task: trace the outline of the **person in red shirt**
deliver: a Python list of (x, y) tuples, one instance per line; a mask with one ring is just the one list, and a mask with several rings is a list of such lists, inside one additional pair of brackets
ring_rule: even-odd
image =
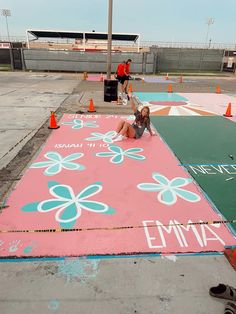
[(120, 82), (121, 86), (121, 92), (124, 93), (125, 93), (125, 89), (124, 84), (126, 80), (127, 75), (125, 70), (126, 68), (126, 63), (124, 60), (123, 63), (120, 63), (117, 68), (116, 75), (117, 75), (116, 77), (119, 82)]
[(125, 71), (126, 63), (125, 61), (122, 63), (121, 63), (118, 65), (116, 73), (117, 73), (117, 76), (121, 77), (125, 75)]
[(126, 61), (126, 67), (125, 65), (126, 72), (129, 77), (130, 74), (130, 65), (132, 61), (133, 60), (129, 59)]
[[(118, 65), (116, 73), (117, 75), (117, 79), (121, 84), (121, 92), (119, 98), (119, 99), (123, 99), (124, 94), (126, 94), (128, 99), (129, 99), (127, 91), (128, 85), (129, 76), (130, 72), (130, 64), (132, 61), (133, 60), (129, 59)], [(123, 104), (127, 104), (127, 99), (126, 102)]]

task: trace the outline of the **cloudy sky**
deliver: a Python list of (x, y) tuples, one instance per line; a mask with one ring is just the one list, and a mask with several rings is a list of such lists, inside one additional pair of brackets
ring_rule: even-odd
[[(236, 0), (228, 0), (226, 1), (218, 0), (113, 0), (113, 32), (141, 33), (141, 40), (150, 41), (168, 41), (205, 42), (207, 27), (206, 20), (210, 17), (214, 18), (215, 22), (210, 28), (209, 39), (211, 38), (212, 42), (225, 43), (236, 43)], [(0, 9), (10, 9), (12, 16), (8, 19), (9, 23), (10, 35), (15, 36), (24, 36), (26, 28), (41, 29), (52, 29), (69, 30), (96, 31), (107, 32), (107, 20), (108, 0), (69, 0), (65, 1), (61, 0), (0, 0)], [(4, 17), (0, 15), (0, 36), (6, 36), (6, 26)]]

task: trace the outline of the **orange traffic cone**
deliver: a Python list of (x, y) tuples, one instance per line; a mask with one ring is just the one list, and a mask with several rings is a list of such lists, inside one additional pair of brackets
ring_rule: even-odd
[(169, 77), (167, 72), (166, 77), (166, 78), (164, 79), (169, 80)]
[(95, 107), (93, 101), (93, 99), (90, 99), (89, 109), (86, 111), (91, 112), (96, 112)]
[(104, 80), (103, 72), (102, 74), (101, 72), (100, 78), (100, 82), (103, 82)]
[(58, 126), (56, 121), (55, 112), (53, 111), (51, 111), (50, 122), (49, 127), (47, 128), (52, 129), (56, 129), (60, 128), (59, 124)]
[(87, 80), (88, 76), (87, 72), (84, 72), (83, 75), (83, 80)]
[(145, 81), (143, 77), (142, 79), (142, 83), (145, 83)]
[(128, 93), (132, 93), (133, 92), (133, 88), (131, 83), (129, 84)]
[(221, 94), (221, 90), (220, 86), (217, 86), (216, 91), (217, 94)]
[(228, 117), (232, 117), (231, 110), (231, 103), (229, 103), (225, 114), (223, 114), (223, 116)]
[(183, 83), (183, 76), (181, 75), (179, 79), (179, 83)]
[(173, 93), (173, 89), (172, 84), (169, 84), (168, 87), (168, 93)]

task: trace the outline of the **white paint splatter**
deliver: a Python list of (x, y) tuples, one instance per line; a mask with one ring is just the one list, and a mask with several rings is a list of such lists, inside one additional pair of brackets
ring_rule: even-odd
[(8, 248), (9, 253), (13, 253), (17, 251), (19, 248), (19, 246), (21, 242), (21, 240), (13, 240), (13, 241), (9, 243), (9, 250)]
[(220, 228), (221, 227), (221, 223), (214, 223), (210, 225), (213, 226), (217, 228)]
[(172, 261), (172, 262), (176, 262), (177, 258), (177, 256), (175, 255), (161, 255), (162, 260), (163, 259), (166, 259)]
[(3, 250), (3, 246), (4, 242), (3, 240), (0, 240), (0, 251)]

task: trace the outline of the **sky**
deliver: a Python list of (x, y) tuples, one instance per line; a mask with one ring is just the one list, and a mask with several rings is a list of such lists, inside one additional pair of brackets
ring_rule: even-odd
[[(218, 0), (113, 0), (113, 32), (136, 33), (141, 35), (141, 41), (189, 42), (206, 42), (207, 26), (206, 22), (209, 17), (214, 18), (214, 24), (210, 26), (208, 39), (211, 39), (213, 43), (229, 43), (236, 44), (236, 0), (228, 0), (226, 1)], [(88, 31), (107, 32), (108, 0), (19, 0), (0, 0), (0, 9), (10, 9), (12, 16), (8, 18), (10, 36), (25, 36), (26, 29), (49, 29), (81, 31)], [(4, 17), (0, 15), (0, 36), (6, 36), (6, 22)]]

